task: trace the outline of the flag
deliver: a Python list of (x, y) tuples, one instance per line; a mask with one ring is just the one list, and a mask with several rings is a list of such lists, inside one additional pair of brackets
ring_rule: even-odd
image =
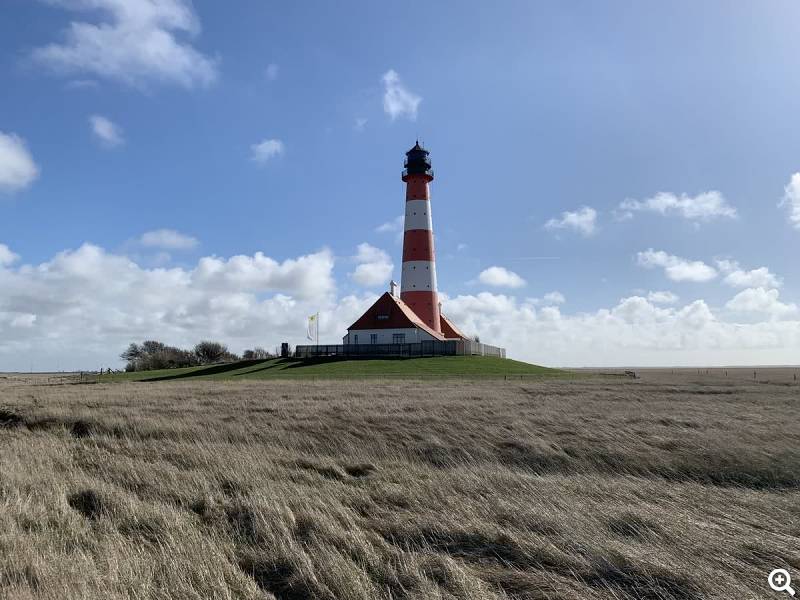
[(308, 317), (307, 336), (308, 339), (313, 341), (318, 339), (318, 325), (319, 317), (318, 313)]

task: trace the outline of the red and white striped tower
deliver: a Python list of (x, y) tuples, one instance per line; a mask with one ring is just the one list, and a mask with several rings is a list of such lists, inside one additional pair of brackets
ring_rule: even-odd
[(401, 300), (411, 308), (425, 324), (435, 331), (441, 333), (440, 313), (437, 289), (433, 235), (430, 203), (429, 184), (434, 178), (428, 151), (421, 147), (418, 140), (414, 147), (408, 152), (402, 179), (406, 184), (406, 203), (401, 286)]

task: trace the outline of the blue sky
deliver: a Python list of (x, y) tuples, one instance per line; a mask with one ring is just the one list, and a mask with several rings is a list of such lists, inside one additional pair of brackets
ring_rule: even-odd
[(418, 135), (431, 151), (437, 177), (432, 189), (439, 283), (447, 313), (485, 341), (505, 345), (514, 357), (555, 365), (796, 363), (800, 352), (800, 174), (800, 145), (797, 2), (712, 2), (492, 3), (290, 3), (163, 0), (6, 0), (0, 15), (0, 369), (117, 367), (114, 357), (128, 341), (154, 337), (181, 345), (214, 336), (238, 351), (256, 344), (272, 347), (284, 339), (301, 344), (306, 314), (322, 311), (322, 339), (337, 342), (348, 324), (399, 274), (400, 246), (394, 221), (403, 210), (402, 159)]

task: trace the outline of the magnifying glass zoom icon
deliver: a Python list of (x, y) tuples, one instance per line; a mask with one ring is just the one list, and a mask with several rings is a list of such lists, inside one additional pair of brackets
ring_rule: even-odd
[(769, 586), (776, 592), (786, 592), (795, 597), (795, 589), (791, 585), (791, 577), (786, 569), (775, 569), (769, 574), (768, 579)]

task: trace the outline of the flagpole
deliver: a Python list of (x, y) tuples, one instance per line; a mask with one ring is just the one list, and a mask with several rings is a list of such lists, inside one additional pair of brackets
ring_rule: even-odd
[(319, 313), (320, 315), (319, 311), (316, 316), (316, 339), (317, 351), (318, 353), (319, 339)]

